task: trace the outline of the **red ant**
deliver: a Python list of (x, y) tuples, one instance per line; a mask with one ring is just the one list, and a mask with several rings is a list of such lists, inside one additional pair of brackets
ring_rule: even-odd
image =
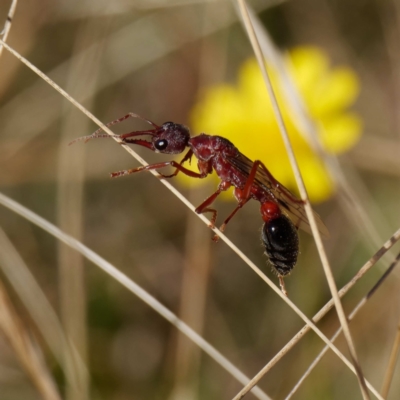
[[(253, 162), (244, 155), (228, 140), (222, 137), (202, 134), (191, 138), (189, 130), (186, 126), (172, 122), (165, 122), (160, 126), (134, 113), (129, 113), (123, 117), (108, 123), (108, 127), (132, 117), (141, 119), (152, 125), (154, 129), (131, 132), (113, 136), (120, 139), (124, 144), (137, 144), (158, 153), (171, 154), (180, 154), (188, 147), (190, 148), (179, 164), (175, 161), (162, 162), (127, 170), (111, 173), (111, 177), (118, 177), (146, 170), (159, 169), (170, 166), (176, 169), (171, 175), (159, 174), (164, 178), (171, 178), (181, 172), (191, 177), (202, 179), (215, 171), (221, 180), (216, 191), (195, 209), (196, 213), (212, 212), (211, 227), (214, 227), (217, 217), (217, 211), (210, 207), (220, 193), (234, 186), (234, 195), (238, 203), (236, 207), (221, 225), (220, 230), (224, 231), (227, 224), (237, 212), (241, 208), (251, 199), (259, 201), (261, 205), (260, 210), (264, 223), (261, 236), (269, 260), (279, 279), (282, 291), (286, 293), (284, 286), (283, 278), (291, 272), (296, 263), (299, 250), (298, 227), (310, 233), (310, 228), (304, 207), (304, 202), (296, 197), (285, 187), (275, 179), (263, 163), (258, 160)], [(198, 172), (191, 171), (183, 166), (186, 161), (190, 161), (193, 155), (197, 158)], [(330, 234), (318, 215), (314, 213), (321, 234), (326, 237)], [(76, 139), (88, 141), (93, 138), (110, 137), (106, 134), (102, 134), (100, 129), (91, 135)], [(137, 136), (150, 136), (151, 140), (138, 139)], [(212, 240), (219, 240), (216, 234)]]

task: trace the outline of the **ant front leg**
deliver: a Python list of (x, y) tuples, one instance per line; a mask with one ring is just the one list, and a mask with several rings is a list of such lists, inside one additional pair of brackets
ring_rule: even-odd
[[(208, 175), (204, 172), (200, 173), (197, 173), (186, 168), (174, 161), (168, 161), (170, 162), (165, 162), (153, 164), (132, 169), (119, 171), (117, 172), (111, 173), (111, 177), (113, 178), (132, 174), (137, 172), (146, 171), (163, 168), (168, 166), (172, 166), (186, 175), (191, 177), (200, 179), (204, 178)], [(168, 178), (175, 175), (173, 174), (170, 176), (160, 175), (164, 178)]]
[(195, 209), (195, 213), (201, 214), (207, 212), (211, 212), (212, 214), (212, 218), (211, 218), (209, 227), (214, 229), (217, 216), (217, 211), (214, 209), (208, 207), (212, 204), (222, 191), (226, 191), (231, 185), (228, 181), (222, 181), (218, 186), (217, 191), (214, 193), (209, 197)]
[[(194, 152), (190, 149), (184, 157), (180, 162), (179, 165), (181, 166), (188, 160), (189, 160), (189, 164), (191, 164), (191, 160), (193, 153)], [(171, 178), (175, 176), (179, 173), (180, 170), (177, 168), (173, 173), (169, 175), (165, 175), (160, 173), (160, 175), (164, 178)]]

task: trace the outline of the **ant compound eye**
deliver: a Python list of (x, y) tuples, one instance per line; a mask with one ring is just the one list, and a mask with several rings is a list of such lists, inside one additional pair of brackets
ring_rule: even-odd
[(168, 141), (164, 139), (159, 139), (161, 140), (157, 140), (154, 144), (154, 146), (157, 150), (161, 151), (167, 148), (168, 144)]

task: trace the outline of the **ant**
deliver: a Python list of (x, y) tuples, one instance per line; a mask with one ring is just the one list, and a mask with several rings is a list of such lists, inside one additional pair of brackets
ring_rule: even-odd
[[(193, 178), (203, 179), (215, 171), (221, 181), (216, 191), (199, 205), (194, 211), (199, 214), (207, 212), (212, 212), (210, 227), (214, 227), (217, 219), (217, 211), (210, 207), (220, 193), (234, 186), (234, 195), (238, 203), (236, 207), (225, 220), (219, 229), (222, 233), (231, 219), (251, 198), (260, 202), (260, 212), (264, 223), (261, 233), (261, 237), (266, 253), (273, 268), (279, 279), (281, 290), (286, 294), (283, 278), (290, 274), (296, 263), (299, 250), (299, 240), (297, 230), (302, 229), (310, 233), (310, 228), (304, 207), (304, 202), (293, 195), (288, 189), (275, 179), (264, 164), (258, 160), (253, 162), (243, 154), (228, 140), (220, 136), (202, 134), (192, 137), (187, 126), (171, 122), (165, 122), (161, 126), (134, 113), (130, 113), (107, 124), (108, 128), (129, 118), (141, 119), (152, 125), (153, 129), (131, 132), (120, 135), (113, 135), (125, 144), (136, 144), (147, 148), (157, 153), (170, 154), (180, 154), (189, 149), (180, 162), (172, 161), (162, 162), (136, 168), (110, 173), (113, 178), (127, 175), (142, 171), (158, 170), (168, 166), (175, 168), (174, 172), (168, 175), (160, 174), (162, 178), (172, 178), (180, 172)], [(91, 135), (79, 138), (72, 142), (82, 140), (86, 142), (91, 139), (112, 136), (102, 133), (100, 128)], [(188, 170), (183, 164), (191, 159), (193, 155), (197, 158), (197, 164), (199, 172)], [(324, 238), (329, 236), (327, 229), (318, 215), (314, 212), (319, 230)], [(138, 137), (140, 136), (150, 136), (150, 141)], [(217, 241), (219, 236), (215, 235), (212, 240)]]

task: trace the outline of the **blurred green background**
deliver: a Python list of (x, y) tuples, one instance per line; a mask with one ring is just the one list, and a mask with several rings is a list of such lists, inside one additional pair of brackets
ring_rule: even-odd
[[(152, 175), (144, 173), (111, 181), (109, 172), (134, 167), (139, 164), (112, 140), (97, 140), (68, 147), (67, 143), (98, 128), (55, 91), (5, 50), (0, 59), (0, 179), (1, 191), (72, 234), (134, 280), (192, 326), (248, 376), (254, 376), (304, 324), (223, 242), (213, 244), (211, 231)], [(104, 123), (132, 111), (159, 123), (170, 120), (185, 124), (202, 88), (221, 82), (235, 82), (239, 66), (253, 54), (247, 38), (230, 1), (29, 0), (18, 4), (8, 43), (71, 94)], [(57, 243), (55, 239), (1, 206), (0, 223), (67, 328), (89, 369), (90, 379), (81, 383), (76, 393), (66, 382), (65, 375), (13, 288), (8, 285), (16, 307), (27, 326), (35, 332), (65, 399), (230, 399), (242, 388), (228, 373), (179, 334), (176, 329), (110, 277)], [(338, 287), (342, 287), (399, 227), (400, 117), (399, 109), (400, 93), (400, 1), (299, 0), (295, 1), (250, 1), (277, 45), (283, 50), (302, 45), (320, 46), (330, 57), (333, 66), (349, 65), (360, 77), (362, 90), (354, 109), (365, 122), (361, 142), (338, 160), (372, 227), (357, 224), (346, 214), (336, 196), (315, 208), (332, 233), (326, 247)], [(396, 332), (399, 315), (398, 273), (394, 272), (350, 325), (365, 376), (380, 389)], [(302, 232), (300, 261), (285, 283), (291, 299), (311, 318), (331, 297), (312, 237)], [(299, 390), (294, 399), (361, 399), (356, 377), (330, 351)], [(262, 379), (259, 386), (275, 399), (284, 398), (324, 345), (314, 333), (310, 333)], [(226, 235), (276, 282), (267, 265), (259, 237), (261, 222), (257, 204), (250, 202), (229, 225)], [(39, 395), (19, 365), (6, 340), (0, 334), (0, 400), (39, 399)], [(342, 301), (348, 312), (376, 281), (395, 255), (395, 251), (378, 264)], [(215, 189), (215, 180), (207, 186), (190, 189), (172, 181), (196, 206)], [(333, 311), (318, 326), (329, 336), (339, 325)], [(129, 121), (115, 127), (116, 134), (146, 127), (140, 121)], [(141, 149), (135, 149), (150, 163), (170, 158)], [(222, 219), (235, 205), (222, 200), (216, 204)], [(395, 378), (388, 399), (400, 398), (400, 380)], [(0, 1), (0, 27), (5, 21), (10, 1)], [(341, 337), (336, 344), (347, 355), (347, 348)]]

